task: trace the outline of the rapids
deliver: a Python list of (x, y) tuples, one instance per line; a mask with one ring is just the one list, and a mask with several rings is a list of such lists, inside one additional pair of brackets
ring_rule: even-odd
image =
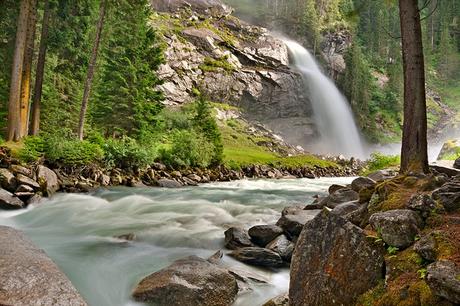
[[(246, 180), (223, 183), (204, 184), (198, 187), (175, 189), (147, 188), (118, 188), (102, 189), (90, 195), (76, 194), (58, 194), (39, 206), (13, 212), (0, 211), (0, 224), (21, 229), (57, 263), (91, 306), (140, 305), (130, 299), (130, 294), (135, 285), (145, 276), (166, 266), (176, 259), (190, 255), (197, 255), (206, 258), (223, 247), (224, 230), (233, 225), (249, 226), (276, 222), (285, 206), (310, 203), (313, 195), (324, 193), (332, 183), (346, 184), (351, 182), (351, 178), (323, 178), (314, 180), (307, 179), (291, 180)], [(224, 263), (229, 266), (236, 266), (259, 274), (270, 281), (268, 285), (254, 284), (256, 290), (239, 296), (235, 306), (252, 306), (261, 305), (270, 298), (287, 291), (289, 284), (289, 272), (287, 268), (276, 271), (263, 270), (243, 265), (225, 255)], [(135, 241), (128, 242), (112, 237), (133, 232), (137, 237)]]

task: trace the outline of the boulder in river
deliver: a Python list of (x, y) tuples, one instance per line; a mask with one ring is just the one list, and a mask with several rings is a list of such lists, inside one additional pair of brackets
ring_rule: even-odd
[(384, 259), (385, 249), (368, 238), (362, 229), (340, 217), (329, 212), (325, 209), (315, 218), (306, 224), (297, 242), (291, 262), (291, 277), (289, 293), (289, 306), (343, 305), (353, 305), (356, 297), (377, 285), (379, 281), (383, 279)]
[(136, 301), (152, 303), (156, 305), (164, 305), (177, 306), (181, 305), (196, 306), (227, 306), (233, 303), (238, 292), (238, 288), (236, 280), (228, 271), (204, 259), (195, 256), (191, 256), (176, 261), (169, 266), (144, 278), (136, 287), (133, 292), (133, 296)]
[(37, 180), (44, 194), (49, 196), (58, 191), (60, 187), (59, 181), (57, 176), (55, 172), (45, 166), (39, 165), (37, 168)]
[(281, 227), (290, 239), (295, 239), (293, 238), (299, 236), (305, 224), (312, 220), (315, 216), (319, 214), (321, 210), (297, 210), (291, 214), (287, 214), (283, 216), (278, 220), (277, 225)]
[(230, 228), (224, 232), (225, 236), (225, 244), (226, 248), (233, 250), (236, 249), (243, 247), (249, 247), (253, 246), (253, 243), (252, 243), (248, 234), (244, 229), (236, 227), (232, 227)]
[(423, 224), (421, 217), (415, 212), (411, 210), (399, 209), (376, 213), (370, 217), (369, 222), (374, 230), (375, 230), (380, 234), (383, 241), (389, 245), (402, 249), (407, 247), (414, 243), (416, 235), (419, 234)]
[(427, 275), (426, 280), (432, 292), (436, 295), (446, 299), (447, 300), (456, 305), (460, 304), (460, 267), (453, 262), (445, 260), (441, 260), (431, 264), (427, 268)]
[(168, 188), (178, 188), (182, 187), (182, 184), (174, 180), (170, 179), (163, 178), (158, 180), (157, 184), (159, 187)]
[(0, 208), (5, 209), (20, 209), (24, 207), (24, 203), (20, 199), (9, 192), (5, 190), (0, 188)]
[(345, 189), (340, 189), (329, 195), (324, 201), (326, 201), (326, 206), (332, 209), (339, 205), (343, 203), (360, 200), (359, 199), (359, 194), (355, 191), (351, 189), (347, 188), (343, 188)]
[(254, 243), (262, 247), (264, 247), (270, 242), (283, 233), (283, 229), (280, 227), (276, 225), (258, 225), (251, 227), (248, 232), (249, 235)]
[(271, 250), (265, 248), (255, 247), (244, 247), (246, 248), (241, 248), (230, 253), (230, 255), (239, 261), (246, 263), (250, 265), (266, 267), (274, 267), (274, 268), (283, 266), (284, 262), (279, 254)]
[(266, 248), (271, 250), (279, 254), (283, 260), (290, 262), (291, 260), (292, 254), (295, 246), (294, 243), (287, 239), (288, 238), (284, 235), (280, 235), (268, 244), (267, 243)]
[(62, 273), (53, 261), (41, 250), (35, 247), (31, 241), (21, 232), (9, 227), (0, 226), (0, 266), (0, 305), (29, 306), (33, 305), (66, 306), (86, 306), (86, 303), (64, 274)]

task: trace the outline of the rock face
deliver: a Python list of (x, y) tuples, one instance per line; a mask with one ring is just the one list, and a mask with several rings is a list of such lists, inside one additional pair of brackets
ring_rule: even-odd
[(284, 263), (280, 255), (273, 251), (265, 248), (253, 247), (244, 247), (246, 248), (241, 248), (230, 253), (230, 257), (231, 256), (240, 261), (252, 265), (266, 267), (281, 267)]
[(291, 276), (289, 296), (289, 306), (328, 305), (352, 305), (356, 297), (376, 285), (383, 278), (384, 256), (384, 250), (382, 246), (376, 245), (368, 239), (362, 230), (338, 216), (329, 213), (324, 209), (319, 215), (305, 226), (297, 242), (291, 264)]
[(133, 297), (137, 301), (153, 303), (157, 305), (168, 305), (213, 306), (227, 306), (232, 304), (238, 292), (238, 287), (235, 278), (226, 270), (219, 267), (218, 266), (196, 256), (191, 256), (176, 261), (171, 265), (163, 269), (148, 276), (141, 281), (134, 290)]
[(85, 302), (67, 278), (43, 251), (35, 247), (29, 239), (24, 236), (21, 232), (8, 227), (0, 226), (0, 266), (0, 305), (31, 306), (37, 305), (74, 306), (87, 306)]
[(460, 267), (456, 266), (453, 262), (442, 260), (429, 265), (427, 268), (427, 282), (430, 288), (435, 295), (442, 297), (456, 305), (460, 303)]
[(252, 241), (258, 245), (264, 247), (273, 240), (277, 237), (283, 233), (283, 229), (280, 227), (276, 225), (258, 225), (251, 227), (248, 232), (249, 236), (250, 236)]
[(374, 230), (380, 234), (384, 242), (389, 245), (404, 249), (414, 243), (415, 236), (419, 234), (421, 227), (422, 229), (423, 222), (420, 216), (415, 212), (411, 210), (401, 210), (392, 210), (373, 214), (370, 218), (369, 221)]
[[(230, 104), (240, 107), (248, 119), (257, 120), (272, 129), (289, 142), (307, 145), (316, 134), (311, 105), (307, 94), (308, 90), (299, 74), (288, 66), (289, 53), (284, 43), (265, 29), (247, 24), (233, 16), (228, 16), (229, 8), (217, 0), (193, 1), (177, 0), (160, 0), (152, 2), (155, 9), (162, 14), (153, 22), (164, 28), (169, 29), (160, 33), (167, 46), (165, 53), (166, 62), (159, 67), (158, 74), (164, 83), (157, 88), (165, 93), (165, 105), (180, 105), (194, 100), (194, 89), (198, 89), (213, 101)], [(171, 22), (168, 26), (165, 22)], [(160, 17), (166, 15), (170, 17)]]
[(5, 209), (19, 209), (24, 207), (24, 203), (18, 198), (9, 192), (5, 190), (0, 188), (0, 208)]
[(242, 228), (233, 227), (231, 228), (230, 228), (224, 232), (225, 236), (225, 244), (226, 248), (233, 250), (236, 249), (243, 247), (249, 247), (253, 246), (253, 245), (247, 232), (242, 229)]

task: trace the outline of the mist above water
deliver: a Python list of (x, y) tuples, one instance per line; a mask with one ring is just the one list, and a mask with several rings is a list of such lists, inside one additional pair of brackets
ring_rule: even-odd
[(351, 109), (346, 99), (340, 92), (329, 78), (323, 74), (312, 55), (302, 46), (298, 43), (290, 40), (284, 40), (291, 54), (293, 60), (293, 64), (301, 73), (309, 91), (309, 96), (312, 106), (314, 115), (314, 119), (320, 135), (320, 140), (313, 149), (318, 153), (337, 154), (341, 154), (350, 157), (356, 157), (361, 158), (365, 156), (359, 132), (353, 117)]

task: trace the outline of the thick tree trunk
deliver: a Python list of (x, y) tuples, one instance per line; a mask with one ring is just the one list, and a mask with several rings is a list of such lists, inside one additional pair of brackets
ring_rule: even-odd
[(32, 110), (31, 127), (30, 134), (35, 136), (39, 133), (40, 119), (41, 100), (44, 75), (44, 71), (46, 58), (47, 44), (48, 35), (49, 31), (50, 11), (49, 0), (45, 0), (41, 34), (39, 52), (37, 63), (33, 98), (32, 99)]
[(35, 42), (36, 21), (37, 17), (37, 0), (30, 0), (29, 15), (28, 19), (26, 49), (24, 53), (24, 58), (22, 75), (21, 86), (20, 113), (20, 138), (26, 136), (28, 132), (28, 128), (30, 104), (31, 76)]
[(20, 108), (21, 86), (23, 67), (24, 56), (26, 44), (27, 32), (27, 26), (30, 3), (30, 0), (21, 0), (19, 14), (17, 22), (17, 28), (14, 54), (9, 97), (8, 110), (8, 122), (6, 139), (9, 141), (19, 141), (21, 133), (20, 116)]
[(403, 135), (401, 155), (401, 173), (413, 172), (420, 173), (426, 173), (430, 170), (428, 168), (427, 145), (427, 128), (426, 105), (424, 60), (421, 27), (417, 0), (399, 0), (403, 59), (404, 81), (404, 118)]
[(92, 53), (87, 73), (81, 108), (79, 121), (78, 132), (78, 136), (80, 140), (83, 140), (85, 118), (87, 110), (89, 97), (90, 93), (95, 70), (98, 52), (104, 22), (105, 12), (106, 12), (107, 0), (102, 0), (100, 5), (99, 18), (96, 30), (96, 35), (93, 46)]

